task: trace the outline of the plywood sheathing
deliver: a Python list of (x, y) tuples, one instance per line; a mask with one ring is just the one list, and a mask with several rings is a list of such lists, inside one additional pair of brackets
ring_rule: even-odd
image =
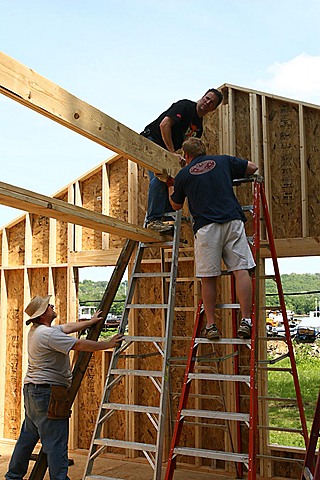
[(318, 219), (320, 218), (320, 190), (319, 186), (320, 170), (320, 164), (319, 160), (320, 150), (319, 142), (320, 132), (320, 111), (316, 110), (317, 111), (304, 107), (304, 114), (305, 138), (306, 169), (307, 173), (306, 179), (307, 191), (308, 221), (308, 236), (319, 238), (319, 223)]

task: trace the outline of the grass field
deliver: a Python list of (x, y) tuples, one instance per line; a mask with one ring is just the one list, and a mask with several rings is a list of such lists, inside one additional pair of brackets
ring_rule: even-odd
[[(320, 340), (312, 344), (298, 344), (294, 343), (295, 355), (303, 403), (304, 403), (308, 433), (310, 433), (320, 386)], [(269, 409), (270, 425), (279, 427), (292, 428), (301, 428), (301, 424), (298, 409), (295, 403), (287, 404), (282, 404), (278, 402), (269, 402)], [(269, 395), (277, 397), (295, 398), (296, 394), (291, 374), (287, 372), (269, 372)], [(270, 431), (270, 443), (289, 446), (304, 447), (304, 441), (302, 436), (298, 433)], [(278, 366), (285, 367), (289, 367), (290, 363), (289, 359), (285, 359), (278, 364)]]

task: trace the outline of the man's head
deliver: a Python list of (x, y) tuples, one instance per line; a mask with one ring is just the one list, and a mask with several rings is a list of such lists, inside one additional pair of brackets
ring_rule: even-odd
[(214, 111), (219, 106), (223, 99), (221, 92), (213, 88), (208, 90), (207, 91), (199, 101), (198, 99), (197, 106), (197, 112), (200, 117), (204, 116), (208, 113)]
[(49, 302), (51, 295), (44, 296), (46, 297), (35, 296), (30, 302), (25, 309), (25, 312), (31, 317), (25, 322), (28, 326), (31, 322), (43, 323), (43, 319), (47, 324), (47, 322), (51, 323), (56, 317), (56, 313), (53, 309), (53, 305), (50, 305)]
[(185, 141), (182, 146), (183, 153), (187, 164), (188, 164), (195, 158), (199, 156), (206, 155), (206, 149), (205, 145), (202, 140), (196, 137), (191, 137)]

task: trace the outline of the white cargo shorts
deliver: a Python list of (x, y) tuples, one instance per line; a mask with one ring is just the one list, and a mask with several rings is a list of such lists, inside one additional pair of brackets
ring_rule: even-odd
[(249, 270), (255, 267), (254, 259), (249, 245), (247, 240), (243, 221), (239, 220), (233, 220), (223, 224), (213, 223), (206, 225), (198, 230), (195, 235), (195, 241), (194, 245), (196, 268), (196, 277), (208, 277), (221, 275), (221, 260), (222, 258), (229, 272), (237, 270)]

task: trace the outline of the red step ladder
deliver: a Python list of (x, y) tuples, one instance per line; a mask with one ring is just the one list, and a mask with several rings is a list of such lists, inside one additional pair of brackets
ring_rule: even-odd
[[(210, 343), (210, 340), (200, 339), (203, 316), (202, 300), (198, 306), (184, 378), (182, 390), (171, 443), (166, 472), (164, 480), (172, 480), (178, 455), (185, 455), (236, 462), (238, 479), (243, 477), (243, 464), (248, 466), (248, 480), (255, 480), (257, 473), (258, 435), (258, 381), (257, 374), (259, 366), (258, 357), (258, 327), (260, 306), (259, 293), (259, 282), (263, 277), (259, 275), (260, 250), (261, 246), (260, 207), (261, 205), (274, 271), (274, 275), (277, 286), (279, 300), (284, 323), (286, 340), (291, 366), (290, 371), (293, 377), (297, 403), (301, 424), (301, 432), (307, 445), (308, 436), (304, 411), (288, 320), (282, 287), (271, 223), (263, 183), (261, 177), (255, 176), (254, 181), (253, 232), (252, 248), (257, 266), (252, 278), (253, 285), (252, 328), (251, 340), (243, 340), (235, 338), (223, 339), (215, 341), (221, 343), (233, 343), (236, 350), (239, 344), (248, 343), (251, 349), (250, 366), (250, 376), (239, 375), (237, 360), (235, 364), (235, 375), (206, 375), (193, 373), (195, 366), (197, 349), (200, 343)], [(206, 380), (221, 379), (235, 382), (237, 388), (240, 382), (249, 383), (250, 395), (249, 414), (240, 413), (239, 402), (236, 402), (236, 412), (200, 411), (196, 414), (194, 410), (188, 410), (187, 405), (191, 382), (198, 374), (199, 379)], [(184, 419), (188, 416), (194, 416), (206, 418), (217, 418), (227, 420), (237, 421), (237, 452), (224, 452), (181, 447), (179, 445)], [(242, 453), (240, 423), (245, 422), (249, 427), (248, 453)], [(233, 311), (233, 336), (236, 337), (236, 315)], [(234, 301), (234, 284), (232, 283), (232, 296)], [(235, 389), (237, 396), (240, 390)], [(248, 178), (242, 181), (247, 182)]]
[(302, 473), (301, 480), (320, 480), (320, 447), (316, 456), (316, 449), (319, 437), (320, 423), (320, 390), (317, 403), (313, 422), (310, 434), (309, 442), (305, 459), (304, 468)]

